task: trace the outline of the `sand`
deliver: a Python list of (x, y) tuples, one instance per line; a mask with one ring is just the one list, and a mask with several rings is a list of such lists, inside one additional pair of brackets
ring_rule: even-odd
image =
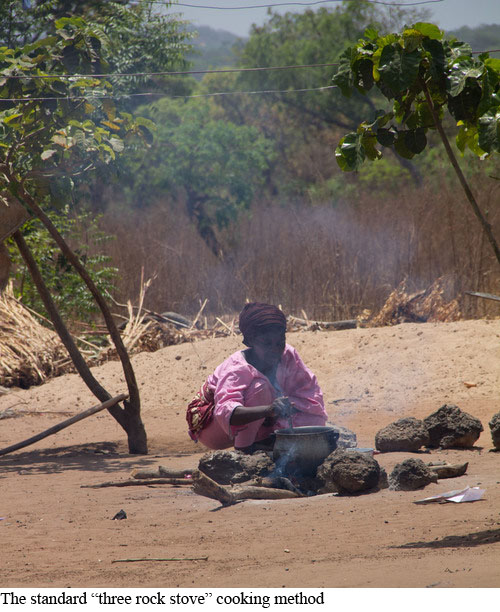
[[(391, 327), (330, 332), (297, 332), (286, 337), (320, 380), (330, 421), (356, 432), (359, 446), (373, 448), (376, 431), (403, 416), (425, 417), (445, 403), (452, 403), (481, 420), (484, 430), (473, 449), (381, 454), (375, 457), (389, 473), (397, 463), (411, 456), (428, 461), (470, 462), (463, 477), (442, 480), (416, 492), (386, 491), (343, 497), (331, 495), (276, 501), (246, 501), (224, 509), (218, 502), (194, 494), (189, 487), (155, 486), (90, 489), (81, 486), (128, 478), (133, 468), (163, 465), (175, 468), (195, 468), (204, 449), (187, 438), (184, 408), (206, 375), (229, 354), (242, 347), (238, 337), (216, 339), (168, 347), (154, 353), (142, 353), (132, 358), (142, 396), (142, 412), (151, 451), (147, 456), (128, 455), (124, 432), (107, 412), (102, 412), (29, 447), (0, 458), (0, 537), (2, 544), (2, 587), (211, 587), (277, 588), (380, 587), (499, 587), (500, 540), (500, 453), (494, 453), (488, 422), (499, 409), (500, 320), (479, 320), (442, 324), (405, 324)], [(27, 390), (14, 389), (0, 397), (0, 413), (10, 407), (17, 417), (0, 419), (0, 445), (4, 447), (31, 436), (98, 403), (76, 375), (66, 375)], [(415, 500), (466, 486), (485, 488), (484, 499), (473, 503), (415, 505)], [(119, 363), (111, 362), (94, 369), (95, 375), (112, 394), (126, 391)], [(209, 557), (199, 561), (116, 563), (121, 558)], [(127, 513), (127, 520), (111, 520), (121, 508)]]

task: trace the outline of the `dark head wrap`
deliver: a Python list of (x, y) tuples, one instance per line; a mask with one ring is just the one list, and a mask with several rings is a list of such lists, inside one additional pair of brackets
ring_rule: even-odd
[(251, 346), (250, 342), (255, 335), (263, 331), (270, 326), (277, 326), (286, 331), (286, 318), (283, 312), (275, 306), (264, 303), (254, 302), (246, 304), (239, 316), (239, 328), (243, 336), (243, 343), (247, 346)]

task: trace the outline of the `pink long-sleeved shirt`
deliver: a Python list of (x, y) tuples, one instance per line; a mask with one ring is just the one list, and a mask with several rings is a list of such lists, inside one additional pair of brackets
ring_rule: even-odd
[(281, 418), (272, 426), (263, 426), (264, 418), (245, 425), (236, 427), (229, 424), (233, 410), (239, 406), (251, 407), (270, 404), (280, 395), (287, 396), (299, 412), (293, 416), (293, 426), (324, 425), (327, 419), (321, 390), (315, 376), (305, 365), (294, 348), (287, 344), (276, 372), (276, 380), (282, 393), (275, 388), (267, 377), (246, 361), (243, 351), (236, 352), (217, 367), (207, 381), (210, 388), (214, 391), (215, 405), (214, 416), (211, 423), (201, 432), (199, 439), (203, 444), (213, 449), (227, 448), (233, 445), (237, 448), (243, 448), (267, 437), (275, 430), (288, 427), (288, 422)]

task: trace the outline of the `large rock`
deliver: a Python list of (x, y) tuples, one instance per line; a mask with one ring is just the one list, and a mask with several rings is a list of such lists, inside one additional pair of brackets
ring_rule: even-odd
[(421, 459), (409, 458), (396, 465), (389, 476), (389, 488), (392, 490), (399, 490), (408, 491), (422, 488), (433, 482), (437, 482), (438, 477)]
[(418, 450), (429, 443), (429, 434), (424, 422), (413, 417), (409, 417), (400, 419), (390, 424), (379, 431), (375, 437), (375, 445), (377, 450), (385, 452), (393, 451), (414, 452)]
[(370, 455), (353, 451), (346, 451), (339, 449), (330, 454), (323, 463), (317, 470), (317, 478), (321, 480), (324, 484), (320, 491), (321, 492), (355, 493), (372, 489), (378, 488), (381, 475), (380, 467), (376, 460)]
[(494, 415), (489, 423), (492, 439), (495, 449), (500, 450), (500, 412)]
[(463, 411), (457, 406), (453, 404), (446, 404), (424, 419), (424, 423), (428, 429), (429, 435), (429, 441), (428, 446), (435, 448), (472, 448), (483, 430), (480, 420)]
[(273, 471), (274, 465), (272, 460), (265, 452), (257, 452), (251, 455), (248, 455), (239, 451), (220, 450), (211, 452), (202, 456), (199, 462), (199, 470), (203, 472), (219, 484), (228, 484), (244, 482), (258, 476), (265, 476)]

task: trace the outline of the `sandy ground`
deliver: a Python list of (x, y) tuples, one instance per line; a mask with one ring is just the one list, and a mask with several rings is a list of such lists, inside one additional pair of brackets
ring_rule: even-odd
[[(107, 413), (99, 413), (35, 445), (0, 458), (0, 530), (3, 587), (294, 587), (500, 587), (500, 453), (490, 452), (493, 447), (488, 422), (499, 409), (500, 320), (481, 320), (446, 324), (406, 324), (387, 328), (289, 334), (288, 338), (320, 380), (330, 421), (356, 431), (359, 446), (373, 446), (376, 431), (402, 416), (425, 417), (445, 403), (453, 403), (481, 420), (485, 429), (474, 449), (434, 451), (427, 453), (385, 453), (375, 457), (389, 473), (395, 464), (408, 457), (470, 463), (465, 477), (442, 480), (416, 492), (383, 491), (346, 498), (330, 495), (279, 501), (247, 501), (227, 508), (184, 487), (160, 486), (91, 489), (80, 486), (127, 478), (133, 468), (144, 466), (196, 467), (203, 449), (188, 440), (184, 418), (185, 406), (206, 375), (226, 356), (242, 347), (237, 337), (169, 347), (155, 353), (143, 353), (132, 359), (142, 392), (143, 414), (151, 449), (148, 456), (129, 456), (123, 431)], [(0, 398), (0, 412), (10, 407), (19, 416), (0, 420), (2, 448), (31, 436), (97, 403), (76, 375), (66, 375), (37, 388), (14, 390)], [(468, 485), (487, 489), (483, 500), (474, 503), (415, 505), (415, 500)], [(119, 363), (112, 362), (95, 369), (95, 375), (111, 393), (125, 391)], [(118, 559), (145, 557), (209, 557), (203, 561), (113, 563)], [(127, 520), (110, 520), (121, 508), (127, 512)]]

